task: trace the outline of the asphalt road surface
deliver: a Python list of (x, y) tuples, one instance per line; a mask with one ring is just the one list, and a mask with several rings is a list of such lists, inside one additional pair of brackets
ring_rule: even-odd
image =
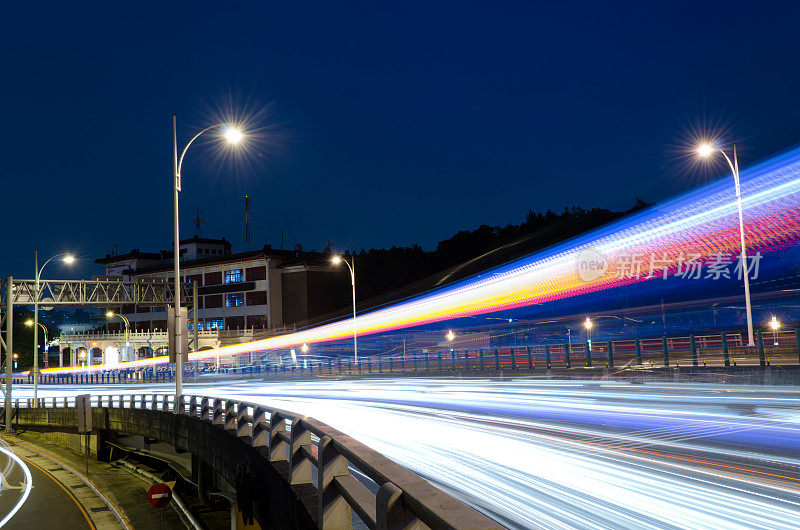
[(0, 471), (2, 478), (0, 489), (0, 520), (5, 520), (4, 528), (39, 530), (49, 528), (56, 528), (60, 530), (87, 529), (94, 528), (81, 506), (68, 490), (45, 471), (31, 462), (24, 459), (16, 460), (9, 455), (10, 448), (3, 446), (0, 455)]

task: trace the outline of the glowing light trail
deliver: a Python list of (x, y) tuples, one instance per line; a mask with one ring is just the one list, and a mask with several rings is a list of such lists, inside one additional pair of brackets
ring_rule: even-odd
[[(447, 320), (517, 308), (615, 288), (646, 280), (642, 278), (615, 277), (607, 273), (593, 281), (583, 281), (577, 273), (576, 260), (579, 253), (590, 249), (612, 259), (620, 255), (660, 256), (664, 253), (675, 254), (688, 250), (708, 255), (715, 253), (737, 254), (739, 246), (736, 199), (728, 181), (723, 179), (665, 204), (638, 214), (545, 252), (540, 252), (491, 271), (416, 298), (358, 316), (355, 320), (358, 337)], [(800, 150), (795, 150), (742, 172), (742, 191), (749, 250), (765, 252), (793, 245), (800, 239)], [(344, 320), (298, 332), (192, 354), (189, 360), (201, 360), (252, 352), (272, 350), (346, 339), (353, 334), (353, 320)], [(126, 363), (126, 367), (134, 368), (167, 362), (166, 356)], [(73, 371), (69, 368), (46, 370), (50, 372)], [(101, 365), (89, 369), (102, 370)]]

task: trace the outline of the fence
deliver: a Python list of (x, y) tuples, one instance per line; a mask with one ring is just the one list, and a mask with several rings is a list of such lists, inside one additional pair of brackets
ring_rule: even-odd
[[(297, 362), (278, 363), (257, 352), (250, 364), (235, 365), (219, 364), (211, 360), (185, 363), (185, 378), (190, 381), (195, 375), (248, 376), (268, 377), (278, 375), (287, 376), (385, 374), (455, 372), (589, 368), (632, 368), (698, 366), (719, 367), (742, 366), (790, 366), (800, 364), (800, 329), (764, 334), (759, 330), (756, 334), (756, 346), (748, 346), (741, 334), (696, 335), (594, 342), (553, 343), (544, 345), (491, 347), (475, 349), (437, 348), (403, 354), (362, 356), (356, 364), (349, 356), (323, 359), (300, 356)], [(40, 384), (86, 384), (170, 382), (174, 380), (174, 368), (171, 364), (136, 369), (120, 368), (105, 371), (90, 370), (59, 374), (41, 373)], [(31, 374), (15, 375), (14, 382), (34, 382)]]

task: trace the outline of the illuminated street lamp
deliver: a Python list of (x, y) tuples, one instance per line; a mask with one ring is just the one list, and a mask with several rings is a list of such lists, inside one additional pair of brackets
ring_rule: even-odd
[(454, 340), (455, 336), (452, 330), (449, 330), (447, 334), (446, 335), (446, 339), (451, 342)]
[(301, 351), (304, 353), (307, 353), (309, 349), (308, 345), (307, 344), (303, 344), (301, 347)]
[(79, 353), (79, 361), (85, 366), (86, 361), (87, 357), (87, 353), (86, 350), (84, 350)]
[(587, 342), (590, 352), (591, 350), (591, 329), (593, 328), (593, 324), (592, 320), (588, 317), (587, 317), (583, 324), (587, 334)]
[[(175, 307), (174, 316), (175, 322), (173, 327), (175, 335), (174, 339), (175, 349), (178, 350), (183, 346), (179, 336), (188, 331), (183, 328), (180, 316), (181, 299), (180, 294), (180, 267), (179, 263), (180, 255), (179, 214), (179, 193), (181, 189), (181, 175), (182, 163), (188, 149), (195, 140), (206, 132), (216, 128), (224, 127), (222, 135), (229, 144), (238, 145), (244, 138), (243, 133), (237, 128), (227, 124), (221, 123), (209, 126), (194, 135), (185, 146), (179, 158), (178, 153), (176, 115), (173, 113), (174, 196), (174, 297)], [(176, 373), (175, 380), (176, 384), (175, 413), (179, 412), (178, 404), (182, 391), (182, 351), (175, 351)]]
[[(43, 324), (39, 322), (39, 326), (43, 331), (44, 335), (44, 339), (45, 349), (47, 349), (48, 340), (47, 339), (47, 328)], [(34, 322), (31, 318), (25, 322), (25, 325), (29, 327), (33, 327)], [(47, 367), (47, 360), (45, 363), (45, 367)]]
[(13, 356), (14, 361), (13, 362), (13, 368), (16, 370), (18, 366), (18, 361), (19, 355), (16, 353), (14, 353)]
[[(40, 268), (38, 264), (38, 249), (35, 252), (35, 270), (36, 274), (35, 279), (34, 306), (34, 316), (32, 325), (35, 330), (39, 323), (38, 315), (39, 309), (39, 303), (41, 295), (40, 283), (42, 273), (47, 264), (54, 259), (61, 257), (61, 261), (68, 265), (74, 263), (75, 259), (70, 253), (60, 253), (53, 256), (46, 261)], [(38, 332), (33, 333), (33, 348), (34, 352), (33, 375), (34, 386), (33, 393), (33, 407), (39, 406), (37, 400), (39, 376), (38, 359), (39, 355), (38, 348)]]
[(773, 332), (773, 336), (774, 344), (775, 346), (779, 345), (778, 342), (778, 338), (777, 333), (780, 326), (780, 323), (774, 315), (773, 315), (769, 324)]
[(727, 162), (733, 174), (737, 201), (739, 226), (741, 249), (741, 270), (743, 274), (744, 282), (746, 313), (748, 336), (748, 346), (755, 346), (754, 333), (750, 295), (749, 280), (749, 271), (747, 265), (746, 246), (745, 241), (742, 206), (739, 171), (737, 154), (735, 143), (733, 146), (733, 160), (728, 156), (722, 148), (707, 142), (697, 146), (697, 153), (699, 157), (708, 158), (716, 152), (721, 153)]
[(332, 262), (335, 266), (341, 263), (345, 263), (350, 271), (351, 277), (352, 292), (353, 312), (353, 327), (354, 349), (354, 365), (358, 367), (357, 342), (356, 313), (355, 277), (354, 270), (354, 255), (351, 255), (352, 266), (348, 261), (340, 256), (335, 256), (332, 258)]
[[(106, 317), (110, 319), (116, 316), (120, 317), (124, 321), (125, 327), (125, 338), (126, 348), (130, 346), (129, 337), (129, 331), (130, 323), (128, 319), (123, 315), (119, 313), (115, 313), (111, 311), (106, 312)], [(128, 350), (126, 350), (126, 355), (128, 354)]]

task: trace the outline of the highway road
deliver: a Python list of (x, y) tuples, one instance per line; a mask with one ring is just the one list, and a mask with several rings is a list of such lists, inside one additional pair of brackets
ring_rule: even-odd
[[(796, 528), (800, 519), (800, 387), (739, 386), (727, 384), (642, 383), (531, 379), (434, 379), (428, 378), (271, 383), (247, 381), (219, 384), (186, 384), (185, 393), (244, 399), (311, 415), (349, 434), (413, 470), (511, 528)], [(110, 385), (43, 390), (44, 395), (170, 391), (171, 385)], [(20, 386), (20, 398), (31, 389)]]

